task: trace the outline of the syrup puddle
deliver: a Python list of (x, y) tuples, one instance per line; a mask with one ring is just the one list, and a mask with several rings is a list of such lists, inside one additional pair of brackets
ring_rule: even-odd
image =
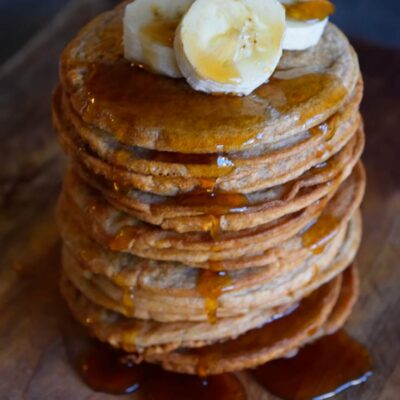
[(293, 358), (280, 359), (267, 363), (251, 372), (252, 376), (267, 390), (273, 394), (285, 400), (324, 400), (335, 396), (349, 388), (366, 382), (372, 374), (372, 361), (367, 349), (343, 331), (340, 331), (332, 335), (321, 338), (314, 343), (304, 347)]
[(73, 363), (84, 382), (95, 391), (117, 395), (138, 393), (140, 399), (147, 400), (241, 400), (247, 399), (246, 392), (239, 380), (232, 374), (226, 374), (211, 376), (206, 379), (195, 376), (168, 372), (157, 366), (144, 363), (136, 364), (128, 360), (123, 352), (117, 350), (93, 340), (88, 339), (84, 347), (80, 350), (81, 354), (78, 358), (76, 353)]
[[(95, 391), (117, 395), (137, 393), (141, 400), (256, 400), (246, 394), (246, 390), (236, 376), (231, 373), (210, 376), (205, 378), (197, 376), (173, 373), (164, 370), (158, 366), (144, 363), (136, 364), (127, 358), (125, 353), (87, 337), (85, 330), (74, 321), (71, 315), (64, 336), (67, 353), (73, 366), (86, 384)], [(334, 397), (353, 386), (359, 385), (367, 381), (372, 374), (372, 361), (367, 349), (342, 330), (332, 335), (324, 337), (305, 347), (292, 357), (269, 362), (247, 372), (267, 391), (283, 400), (322, 400)]]

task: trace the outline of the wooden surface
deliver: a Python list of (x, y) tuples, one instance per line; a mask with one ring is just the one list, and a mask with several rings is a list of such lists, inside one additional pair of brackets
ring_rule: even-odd
[[(62, 47), (86, 21), (110, 4), (104, 0), (73, 1), (47, 28), (16, 56), (0, 69), (1, 136), (0, 193), (0, 399), (111, 399), (115, 397), (91, 392), (74, 373), (67, 359), (62, 332), (62, 323), (65, 310), (57, 292), (58, 249), (59, 245), (53, 215), (53, 210), (65, 163), (51, 127), (49, 107), (51, 91), (57, 79), (57, 60)], [(367, 384), (349, 391), (339, 398), (355, 400), (395, 400), (400, 398), (400, 157), (400, 54), (363, 44), (357, 46), (366, 83), (366, 92), (363, 106), (367, 135), (367, 146), (364, 158), (368, 174), (368, 189), (363, 208), (364, 216), (364, 241), (358, 258), (362, 276), (362, 296), (346, 329), (368, 346), (375, 360), (375, 374)]]

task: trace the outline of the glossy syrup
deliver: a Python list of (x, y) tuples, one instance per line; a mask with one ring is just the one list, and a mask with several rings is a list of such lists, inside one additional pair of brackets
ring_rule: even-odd
[(351, 387), (365, 382), (372, 374), (372, 360), (367, 350), (342, 330), (332, 335), (327, 336), (301, 349), (294, 357), (276, 360), (255, 369), (252, 373), (256, 380), (270, 392), (286, 400), (320, 400), (329, 398)]
[[(85, 91), (71, 99), (75, 109), (80, 112), (85, 121), (94, 123), (113, 134), (118, 139), (125, 144), (174, 152), (199, 154), (222, 153), (242, 150), (260, 142), (265, 128), (281, 114), (294, 119), (300, 124), (320, 118), (343, 101), (348, 93), (336, 76), (322, 73), (312, 73), (289, 79), (272, 79), (266, 84), (261, 86), (249, 96), (240, 97), (230, 96), (210, 96), (193, 90), (182, 80), (167, 79), (132, 66), (122, 58), (111, 64), (99, 63), (91, 64), (85, 82)], [(311, 108), (302, 106), (317, 96), (321, 99)]]
[[(124, 394), (137, 392), (142, 400), (211, 400), (238, 399), (257, 400), (247, 396), (245, 389), (237, 378), (231, 373), (206, 377), (210, 365), (222, 358), (229, 357), (246, 352), (250, 355), (264, 348), (274, 348), (284, 339), (290, 340), (300, 326), (306, 322), (321, 304), (329, 291), (326, 286), (303, 300), (299, 306), (280, 318), (233, 340), (221, 344), (209, 346), (198, 350), (199, 357), (198, 376), (182, 375), (165, 371), (157, 366), (133, 363), (127, 354), (96, 341), (85, 339), (85, 345), (79, 348), (79, 356), (74, 364), (85, 382), (95, 391), (116, 394)], [(298, 400), (325, 399), (350, 387), (366, 381), (372, 373), (371, 359), (366, 349), (342, 331), (331, 336), (323, 338), (299, 351), (295, 357), (268, 362), (254, 370), (248, 371), (266, 390), (287, 400)]]
[(173, 43), (176, 29), (178, 25), (179, 21), (172, 20), (170, 21), (158, 20), (154, 22), (147, 25), (142, 28), (140, 34), (143, 39), (143, 42), (145, 45), (146, 41), (155, 42), (167, 47), (173, 47)]
[(135, 307), (134, 296), (131, 289), (129, 288), (124, 288), (123, 297), (123, 303), (125, 307), (127, 315), (132, 316), (134, 315), (135, 311)]
[(301, 21), (308, 21), (323, 20), (331, 15), (335, 12), (335, 6), (328, 0), (300, 0), (284, 4), (286, 12), (286, 16), (289, 18)]
[(208, 270), (202, 270), (199, 274), (197, 285), (197, 291), (204, 297), (205, 307), (205, 311), (207, 315), (209, 323), (217, 323), (217, 318), (218, 300), (220, 296), (230, 288), (231, 283), (231, 279), (226, 272), (220, 271), (219, 272)]
[(205, 172), (210, 178), (215, 178), (228, 175), (234, 171), (236, 166), (236, 160), (231, 155), (224, 153), (215, 153), (201, 154), (172, 152), (168, 152), (147, 150), (146, 152), (141, 151), (141, 158), (148, 160), (165, 163), (184, 165), (192, 177), (205, 176)]
[(165, 208), (169, 206), (173, 207), (174, 209), (183, 208), (193, 209), (206, 216), (203, 228), (204, 231), (208, 231), (212, 240), (217, 241), (221, 238), (221, 219), (223, 215), (235, 213), (242, 213), (247, 212), (250, 204), (248, 197), (244, 194), (232, 192), (222, 192), (215, 188), (216, 184), (216, 180), (210, 179), (201, 179), (199, 186), (189, 193), (178, 195), (162, 203), (156, 203), (151, 205), (152, 212), (157, 213), (162, 213)]
[(145, 159), (168, 163), (174, 163), (188, 165), (192, 164), (205, 165), (210, 165), (215, 166), (219, 168), (230, 168), (234, 167), (234, 161), (230, 159), (228, 155), (221, 153), (200, 154), (172, 152), (161, 152), (148, 150), (144, 156)]
[(115, 237), (111, 237), (109, 243), (110, 249), (116, 251), (121, 251), (126, 250), (130, 248), (133, 241), (134, 241), (138, 234), (137, 229), (135, 229), (135, 227), (126, 226), (128, 227), (123, 227), (116, 235)]
[(123, 362), (123, 353), (115, 350), (109, 347), (93, 341), (92, 346), (87, 349), (79, 363), (78, 367), (81, 375), (84, 380), (93, 390), (113, 394), (121, 394), (132, 393), (138, 390), (144, 377), (144, 370), (140, 366), (127, 362)]
[(259, 328), (253, 329), (239, 336), (235, 339), (220, 343), (215, 344), (194, 350), (198, 358), (197, 369), (198, 376), (207, 376), (215, 364), (225, 359), (236, 359), (237, 355), (241, 358), (256, 356), (261, 353), (265, 354), (276, 353), (276, 349), (279, 349), (283, 343), (291, 343), (293, 339), (298, 333), (299, 329), (305, 329), (304, 325), (310, 329), (314, 328), (315, 321), (318, 317), (323, 304), (327, 297), (331, 296), (332, 284), (328, 284), (315, 291), (309, 296), (302, 300), (299, 305), (282, 311), (271, 320)]
[(125, 353), (113, 349), (105, 345), (92, 341), (83, 354), (78, 365), (78, 370), (84, 381), (95, 391), (113, 394), (125, 394), (137, 392), (143, 400), (225, 400), (243, 400), (247, 399), (245, 390), (237, 378), (231, 374), (224, 374), (210, 377), (206, 379), (195, 376), (177, 374), (165, 371), (159, 367), (146, 364), (136, 364), (128, 360)]
[(125, 309), (126, 315), (130, 316), (134, 316), (135, 310), (135, 306), (133, 288), (129, 286), (126, 284), (126, 280), (120, 275), (119, 274), (115, 274), (112, 278), (113, 282), (122, 289), (123, 293), (122, 298), (122, 304), (124, 305)]
[(323, 250), (328, 241), (336, 234), (340, 225), (340, 221), (334, 216), (330, 214), (323, 214), (320, 218), (305, 231), (302, 237), (303, 245), (311, 250), (315, 254), (320, 254)]

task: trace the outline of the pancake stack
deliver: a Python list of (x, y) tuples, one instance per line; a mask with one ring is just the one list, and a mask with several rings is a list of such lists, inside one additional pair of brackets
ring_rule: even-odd
[(62, 146), (70, 160), (58, 206), (58, 222), (63, 241), (62, 293), (74, 315), (97, 338), (127, 352), (133, 361), (156, 363), (176, 372), (207, 375), (253, 367), (269, 360), (287, 355), (307, 343), (340, 328), (348, 316), (357, 297), (358, 275), (353, 263), (361, 238), (361, 220), (359, 209), (365, 186), (365, 174), (360, 159), (364, 144), (364, 135), (359, 108), (363, 88), (357, 57), (344, 35), (332, 24), (328, 25), (318, 45), (302, 52), (285, 52), (272, 78), (247, 97), (213, 96), (194, 91), (185, 81), (160, 76), (131, 65), (123, 58), (122, 39), (123, 5), (90, 22), (66, 48), (61, 59), (61, 82), (53, 97), (53, 118)]

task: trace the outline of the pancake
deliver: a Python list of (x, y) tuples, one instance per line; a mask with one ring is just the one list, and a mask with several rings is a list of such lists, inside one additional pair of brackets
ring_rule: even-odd
[[(247, 165), (240, 165), (237, 160), (231, 160), (230, 155), (226, 156), (216, 155), (222, 157), (231, 166), (219, 177), (197, 176), (161, 176), (150, 174), (142, 174), (129, 170), (125, 167), (129, 162), (124, 155), (120, 152), (115, 155), (123, 166), (110, 163), (100, 158), (72, 131), (67, 122), (63, 120), (61, 109), (56, 100), (58, 96), (56, 92), (53, 110), (53, 119), (60, 136), (60, 140), (66, 152), (75, 158), (89, 170), (111, 182), (111, 187), (134, 188), (146, 192), (169, 196), (203, 189), (218, 191), (249, 193), (288, 182), (298, 177), (310, 168), (326, 161), (342, 149), (360, 126), (360, 118), (356, 113), (342, 112), (350, 119), (342, 121), (340, 117), (328, 123), (322, 124), (318, 129), (314, 129), (313, 134), (305, 133), (306, 136), (319, 137), (308, 149), (303, 143), (300, 147), (298, 155), (291, 152), (284, 158), (278, 156), (279, 150), (270, 161), (268, 155), (261, 157), (264, 162), (258, 163), (250, 159)], [(168, 168), (164, 168), (165, 174), (169, 175)], [(186, 166), (182, 164), (181, 170), (187, 170)], [(130, 148), (125, 155), (133, 153)], [(141, 160), (140, 165), (145, 165)], [(329, 128), (330, 123), (333, 127)]]
[[(102, 340), (107, 341), (114, 346), (121, 347), (134, 354), (130, 356), (136, 361), (144, 359), (149, 362), (161, 363), (164, 368), (185, 373), (199, 373), (199, 357), (203, 373), (212, 374), (252, 367), (288, 353), (316, 337), (334, 310), (340, 293), (351, 293), (350, 289), (340, 290), (341, 281), (340, 276), (312, 293), (301, 302), (299, 306), (280, 311), (284, 314), (275, 314), (275, 320), (270, 314), (264, 327), (251, 330), (235, 339), (235, 325), (232, 319), (224, 319), (213, 325), (205, 323), (158, 323), (118, 317), (89, 301), (63, 277), (61, 285), (63, 294), (75, 316), (83, 323), (87, 324), (90, 331)], [(207, 341), (204, 337), (212, 337), (211, 343), (215, 342), (214, 333), (223, 331), (225, 326), (225, 331), (232, 339), (204, 348)], [(274, 341), (270, 344), (269, 332), (274, 332), (276, 328), (272, 324), (285, 325), (285, 334), (274, 335)], [(169, 344), (159, 345), (161, 336), (165, 341), (172, 340)], [(241, 321), (254, 318), (254, 315), (246, 314)], [(196, 341), (184, 341), (186, 337), (203, 339)], [(223, 353), (222, 357), (214, 357), (215, 352)], [(268, 338), (268, 341), (256, 340), (258, 338)], [(345, 279), (346, 286), (352, 282)], [(344, 301), (348, 305), (354, 302)], [(188, 350), (202, 347), (199, 350)], [(232, 354), (233, 347), (237, 350)]]
[[(62, 224), (71, 219), (76, 221), (87, 234), (105, 247), (114, 250), (126, 252), (145, 258), (162, 260), (177, 261), (191, 265), (192, 262), (217, 261), (251, 255), (257, 255), (273, 247), (294, 236), (319, 216), (325, 202), (320, 201), (304, 210), (299, 214), (295, 213), (268, 224), (234, 233), (223, 233), (212, 239), (207, 235), (199, 233), (181, 234), (171, 231), (166, 231), (144, 223), (132, 217), (113, 208), (101, 198), (97, 192), (77, 181), (72, 185), (66, 187), (59, 205), (59, 224), (62, 231)], [(365, 185), (365, 174), (360, 163), (350, 177), (344, 182), (326, 210), (324, 214), (332, 214), (337, 222), (342, 220), (343, 215), (349, 219), (359, 205), (363, 196)]]
[(78, 172), (80, 176), (92, 186), (100, 191), (111, 204), (141, 220), (156, 225), (160, 225), (163, 229), (184, 232), (209, 230), (213, 220), (217, 217), (220, 221), (220, 230), (225, 231), (235, 231), (253, 227), (269, 222), (287, 214), (296, 212), (330, 194), (335, 187), (334, 182), (340, 183), (346, 179), (359, 159), (364, 146), (364, 134), (360, 130), (342, 150), (323, 164), (319, 164), (296, 179), (285, 184), (261, 191), (254, 192), (249, 194), (216, 192), (206, 193), (191, 193), (171, 198), (149, 194), (136, 190), (125, 190), (106, 180), (97, 178), (90, 174), (86, 168), (74, 167)]
[[(181, 286), (190, 285), (197, 281), (197, 277), (202, 271), (184, 264), (144, 259), (125, 253), (113, 252), (105, 249), (84, 234), (78, 226), (70, 220), (63, 224), (62, 230), (64, 245), (82, 267), (89, 272), (107, 277), (118, 285), (124, 288), (144, 287), (148, 290), (153, 290), (150, 281), (154, 283), (154, 279), (160, 279), (160, 284), (156, 290), (164, 289), (170, 291), (171, 286), (161, 284), (165, 277), (169, 275), (179, 282)], [(322, 232), (320, 237), (315, 237), (315, 246), (311, 246), (303, 240), (297, 240), (298, 250), (287, 244), (281, 245), (279, 260), (261, 265), (252, 265), (253, 259), (248, 259), (249, 267), (242, 266), (238, 268), (221, 270), (221, 272), (229, 278), (229, 287), (236, 287), (242, 283), (241, 278), (247, 274), (246, 269), (250, 269), (251, 282), (257, 277), (270, 278), (274, 276), (284, 268), (289, 268), (303, 262), (312, 255), (317, 253), (342, 231), (345, 224), (341, 224), (341, 228), (330, 227), (331, 231)], [(210, 271), (206, 275), (211, 279), (217, 277), (220, 271)], [(312, 228), (304, 233), (306, 239)], [(171, 291), (177, 295), (176, 291)]]
[(102, 14), (89, 23), (69, 44), (64, 51), (61, 58), (60, 74), (62, 85), (68, 96), (74, 109), (86, 123), (110, 133), (122, 143), (152, 149), (185, 153), (213, 153), (221, 151), (239, 151), (264, 142), (275, 142), (323, 122), (332, 115), (346, 102), (353, 91), (359, 78), (359, 68), (356, 55), (344, 35), (333, 24), (328, 25), (318, 45), (302, 52), (285, 52), (272, 79), (246, 97), (222, 96), (211, 96), (192, 90), (185, 81), (165, 78), (131, 66), (124, 58), (121, 44), (122, 18), (124, 7), (120, 6), (113, 11)]
[(358, 268), (355, 266), (347, 269), (343, 272), (343, 277), (345, 284), (342, 285), (339, 298), (332, 311), (328, 319), (314, 338), (315, 340), (323, 336), (333, 334), (341, 328), (349, 317), (359, 295), (359, 284), (360, 286)]
[[(207, 375), (250, 368), (257, 366), (274, 359), (280, 358), (296, 350), (300, 347), (316, 339), (320, 330), (325, 324), (329, 322), (333, 311), (337, 302), (344, 302), (350, 307), (354, 301), (341, 297), (348, 293), (352, 293), (352, 300), (357, 296), (357, 292), (353, 288), (357, 278), (353, 278), (358, 273), (351, 271), (340, 276), (311, 294), (301, 302), (299, 307), (289, 315), (257, 329), (250, 331), (236, 339), (213, 345), (197, 350), (183, 349), (165, 354), (145, 356), (146, 361), (160, 363), (164, 369), (185, 373)], [(341, 309), (348, 315), (349, 309)]]
[(264, 164), (272, 165), (282, 160), (300, 154), (305, 159), (310, 150), (323, 147), (335, 136), (345, 131), (343, 125), (357, 114), (362, 95), (363, 85), (360, 81), (350, 99), (341, 109), (325, 122), (307, 131), (302, 132), (290, 138), (273, 143), (256, 146), (241, 152), (203, 154), (199, 156), (195, 154), (185, 154), (174, 152), (162, 152), (124, 145), (100, 130), (91, 128), (85, 124), (72, 108), (67, 97), (59, 86), (55, 92), (53, 99), (53, 118), (58, 130), (72, 137), (75, 143), (82, 142), (89, 145), (90, 149), (101, 159), (107, 163), (141, 174), (158, 176), (195, 178), (216, 178), (227, 175), (233, 172), (240, 172), (240, 167)]
[(224, 337), (229, 338), (247, 331), (251, 327), (257, 327), (291, 311), (297, 305), (291, 305), (287, 308), (279, 308), (272, 310), (264, 310), (251, 313), (238, 317), (221, 319), (213, 325), (206, 322), (178, 322), (162, 323), (150, 320), (142, 320), (122, 317), (90, 301), (63, 275), (61, 279), (61, 291), (69, 307), (76, 318), (89, 329), (91, 333), (100, 340), (129, 352), (152, 354), (169, 352), (183, 345), (194, 348), (203, 346)]
[[(309, 258), (306, 262), (291, 266), (282, 266), (278, 272), (271, 277), (267, 271), (248, 269), (246, 273), (224, 274), (225, 286), (220, 289), (217, 285), (222, 284), (217, 276), (207, 276), (205, 291), (198, 284), (200, 277), (197, 270), (183, 269), (166, 270), (143, 276), (144, 284), (123, 288), (99, 275), (89, 273), (67, 252), (64, 256), (64, 273), (72, 283), (92, 301), (114, 311), (130, 317), (158, 320), (162, 322), (175, 321), (193, 321), (232, 317), (265, 307), (270, 308), (298, 300), (309, 286), (318, 287), (327, 274), (330, 278), (332, 273), (352, 262), (359, 244), (361, 233), (360, 218), (356, 217), (347, 229), (346, 238), (344, 229), (325, 247), (324, 251)], [(215, 300), (215, 307), (210, 307), (210, 300)], [(216, 287), (220, 293), (214, 292)]]

